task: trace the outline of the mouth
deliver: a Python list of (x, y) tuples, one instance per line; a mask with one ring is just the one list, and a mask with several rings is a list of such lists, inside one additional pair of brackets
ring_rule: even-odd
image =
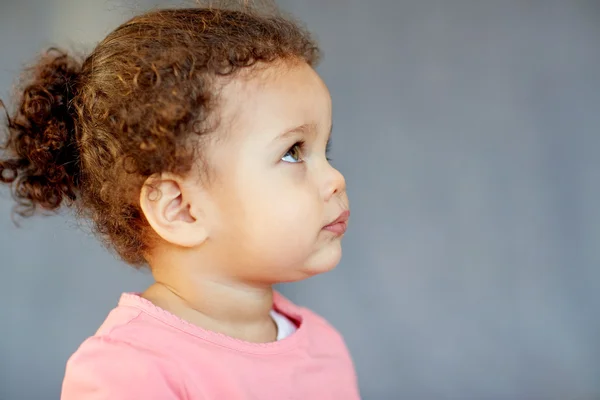
[(350, 210), (344, 210), (339, 216), (339, 217), (329, 224), (323, 227), (323, 230), (329, 231), (338, 235), (342, 235), (346, 232), (349, 218), (350, 214)]

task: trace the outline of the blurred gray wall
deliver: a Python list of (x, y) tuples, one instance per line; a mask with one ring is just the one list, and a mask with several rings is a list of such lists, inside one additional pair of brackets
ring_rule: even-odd
[[(334, 272), (280, 289), (292, 299), (325, 315), (344, 335), (356, 362), (363, 399), (600, 399), (600, 65), (600, 2), (591, 0), (405, 1), (381, 0), (282, 0), (278, 3), (304, 21), (318, 35), (326, 56), (319, 70), (331, 90), (334, 101), (333, 163), (346, 174), (353, 213), (351, 228), (346, 237), (344, 259)], [(0, 196), (0, 322), (0, 400), (58, 398), (65, 361), (85, 337), (92, 335), (122, 291), (142, 290), (150, 281), (148, 273), (137, 272), (117, 261), (67, 215), (46, 219), (34, 219), (15, 230), (10, 219), (11, 203), (5, 189)], [(0, 1), (0, 96), (6, 98), (22, 64), (47, 45), (90, 46), (126, 18), (150, 6), (178, 2), (65, 0)]]

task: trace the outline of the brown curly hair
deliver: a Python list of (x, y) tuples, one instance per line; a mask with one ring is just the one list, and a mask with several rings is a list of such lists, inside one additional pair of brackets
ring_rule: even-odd
[(216, 79), (235, 76), (238, 71), (260, 63), (271, 63), (282, 60), (299, 60), (314, 66), (320, 52), (309, 33), (294, 21), (277, 14), (267, 15), (249, 10), (209, 8), (201, 8), (157, 10), (135, 17), (112, 32), (85, 58), (77, 58), (57, 49), (49, 49), (29, 71), (17, 109), (12, 116), (7, 114), (5, 154), (0, 160), (0, 181), (10, 185), (17, 204), (14, 212), (23, 217), (34, 215), (38, 210), (57, 211), (63, 203), (74, 207), (79, 215), (87, 218), (107, 245), (113, 247), (124, 261), (136, 266), (146, 265), (144, 256), (151, 248), (151, 231), (139, 205), (139, 193), (147, 177), (160, 172), (187, 173), (202, 154), (199, 140), (189, 140), (193, 136), (204, 136), (214, 131), (215, 125), (207, 123), (216, 113)]

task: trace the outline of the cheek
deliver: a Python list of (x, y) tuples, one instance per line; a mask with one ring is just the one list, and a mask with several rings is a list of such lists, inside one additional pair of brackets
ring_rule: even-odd
[(280, 235), (286, 238), (296, 235), (304, 236), (309, 235), (314, 236), (320, 228), (322, 212), (316, 191), (303, 181), (277, 176), (270, 180), (266, 179), (255, 187), (250, 189), (251, 194), (246, 197), (253, 200), (244, 203), (245, 214), (248, 218), (254, 232), (266, 235)]
[(264, 219), (273, 221), (273, 223), (281, 223), (294, 224), (288, 228), (298, 228), (313, 224), (315, 220), (320, 218), (321, 212), (318, 195), (318, 193), (305, 179), (300, 179), (296, 176), (289, 177), (290, 176), (279, 176), (269, 183), (267, 182), (259, 188), (260, 196), (260, 205)]

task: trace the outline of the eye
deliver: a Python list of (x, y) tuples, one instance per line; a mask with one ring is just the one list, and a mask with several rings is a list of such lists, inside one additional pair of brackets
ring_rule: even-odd
[(302, 150), (304, 143), (305, 142), (296, 142), (286, 153), (281, 159), (282, 161), (290, 163), (299, 163), (303, 162), (302, 155)]

